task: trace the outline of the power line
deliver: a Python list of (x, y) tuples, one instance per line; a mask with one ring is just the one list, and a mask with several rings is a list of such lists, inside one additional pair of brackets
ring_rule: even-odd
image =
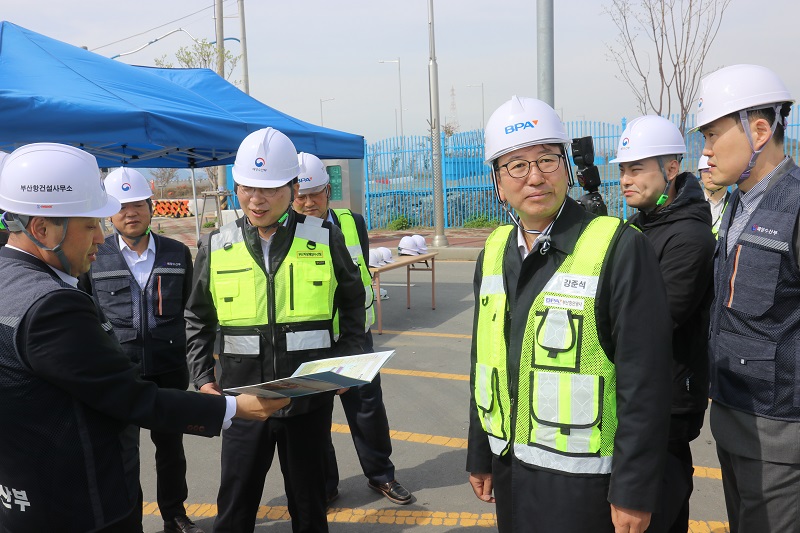
[[(149, 29), (134, 35), (129, 36), (91, 49), (91, 51), (95, 51), (130, 39), (144, 35), (150, 32), (178, 22), (213, 8), (215, 7), (212, 5), (192, 13), (171, 21)], [(227, 0), (228, 4), (232, 0)]]

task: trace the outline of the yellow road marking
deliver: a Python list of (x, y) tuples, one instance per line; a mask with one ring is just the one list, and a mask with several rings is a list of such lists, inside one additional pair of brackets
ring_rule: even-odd
[(465, 339), (470, 339), (473, 337), (470, 335), (462, 334), (440, 333), (417, 331), (410, 331), (388, 330), (384, 329), (383, 334), (400, 335), (420, 336), (427, 337), (454, 338)]
[[(496, 527), (496, 516), (492, 513), (451, 512), (419, 510), (344, 508), (330, 508), (327, 513), (328, 523), (397, 524), (431, 526), (466, 527)], [(690, 520), (688, 533), (729, 533), (728, 522)], [(256, 518), (263, 519), (289, 521), (290, 517), (287, 506), (259, 506)], [(187, 515), (192, 518), (202, 518), (215, 517), (217, 513), (217, 506), (213, 504), (195, 504), (187, 504)], [(143, 502), (143, 512), (145, 516), (160, 515), (156, 502)]]
[(469, 381), (469, 375), (423, 371), (384, 368), (380, 370), (382, 374), (402, 375), (420, 377), (445, 379), (463, 381)]

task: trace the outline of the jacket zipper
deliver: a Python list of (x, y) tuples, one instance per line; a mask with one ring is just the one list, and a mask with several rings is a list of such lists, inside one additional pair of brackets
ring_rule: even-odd
[(290, 263), (289, 268), (289, 273), (290, 293), (289, 304), (290, 310), (294, 311), (294, 282), (293, 263)]
[(727, 304), (728, 308), (732, 307), (732, 302), (734, 297), (735, 283), (735, 279), (737, 274), (738, 268), (738, 263), (741, 249), (741, 245), (737, 245), (735, 254), (733, 272), (730, 278), (729, 283), (729, 298)]
[[(268, 284), (268, 316), (271, 341), (273, 374), (272, 379), (278, 379), (277, 367), (276, 344), (276, 323), (275, 297), (274, 276), (271, 271), (267, 274)], [(265, 258), (265, 262), (270, 259)]]

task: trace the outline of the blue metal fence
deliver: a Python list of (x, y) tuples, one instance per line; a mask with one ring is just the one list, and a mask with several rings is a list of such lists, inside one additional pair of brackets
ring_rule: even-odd
[[(367, 144), (365, 158), (365, 216), (370, 229), (385, 227), (402, 215), (413, 225), (434, 226), (432, 147), (430, 137), (420, 136), (408, 136), (391, 138)], [(484, 149), (483, 130), (458, 132), (448, 137), (442, 134), (442, 166), (444, 197), (445, 227), (459, 227), (479, 219), (507, 221), (507, 217), (496, 200), (488, 167), (483, 163)], [(569, 137), (593, 136), (595, 151), (595, 163), (599, 169), (602, 182), (600, 189), (609, 211), (609, 215), (628, 218), (628, 209), (620, 190), (617, 166), (607, 161), (614, 158), (619, 139), (626, 123), (624, 117), (619, 124), (593, 121), (574, 121), (565, 123)], [(791, 113), (784, 141), (786, 153), (797, 161), (800, 153), (800, 111), (796, 106)], [(704, 144), (702, 134), (693, 133), (686, 136), (688, 152), (683, 163), (683, 170), (694, 172)], [(581, 196), (584, 192), (577, 184), (568, 193), (574, 198)], [(688, 117), (687, 128), (694, 126), (695, 116)], [(678, 116), (671, 116), (671, 120), (677, 124)]]

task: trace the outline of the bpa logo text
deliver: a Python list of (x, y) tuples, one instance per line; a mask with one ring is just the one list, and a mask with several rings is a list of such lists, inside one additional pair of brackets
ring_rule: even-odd
[(532, 129), (538, 124), (538, 120), (533, 120), (535, 121), (530, 121), (522, 122), (511, 125), (505, 127), (505, 133), (510, 134), (515, 132), (519, 130), (524, 130), (528, 128)]

